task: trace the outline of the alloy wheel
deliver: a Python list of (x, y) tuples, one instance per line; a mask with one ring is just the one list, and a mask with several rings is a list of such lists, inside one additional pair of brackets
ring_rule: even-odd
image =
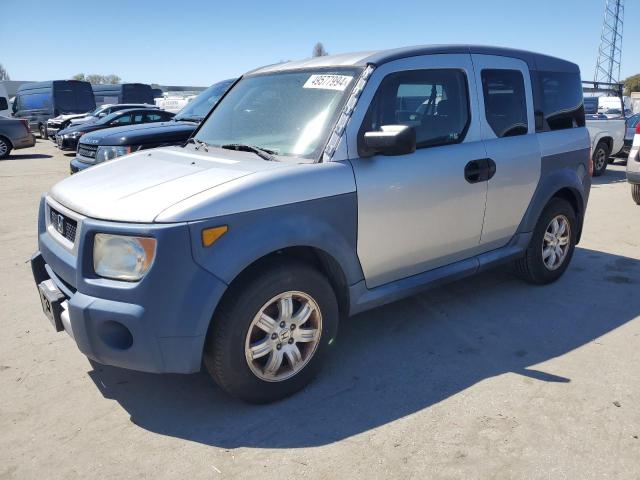
[(245, 342), (245, 356), (252, 373), (262, 380), (272, 382), (279, 382), (292, 377), (306, 366), (313, 356), (319, 344), (322, 330), (322, 316), (317, 303), (312, 297), (305, 293), (297, 291), (288, 291), (273, 297), (257, 313), (248, 329)]
[(556, 215), (547, 226), (543, 239), (542, 252), (542, 258), (546, 268), (553, 271), (559, 268), (565, 260), (569, 251), (571, 235), (571, 227), (569, 221), (565, 215)]

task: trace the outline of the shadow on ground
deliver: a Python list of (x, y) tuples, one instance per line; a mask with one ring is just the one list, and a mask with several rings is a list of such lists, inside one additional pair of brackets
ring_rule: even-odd
[(622, 182), (626, 182), (626, 169), (621, 170), (619, 169), (615, 169), (607, 168), (601, 176), (592, 178), (592, 185), (595, 186), (606, 184), (618, 183)]
[(253, 406), (228, 398), (203, 374), (185, 376), (143, 374), (95, 364), (90, 376), (106, 398), (115, 399), (130, 414), (132, 422), (150, 431), (219, 447), (290, 448), (324, 445), (364, 432), (429, 407), (487, 378), (511, 372), (545, 382), (558, 382), (570, 385), (571, 379), (564, 377), (561, 371), (548, 371), (535, 365), (569, 352), (613, 330), (640, 315), (640, 260), (577, 248), (571, 267), (560, 281), (545, 287), (530, 286), (513, 277), (506, 271), (495, 271), (461, 281), (357, 316), (343, 323), (335, 348), (322, 374), (304, 391), (286, 400), (271, 405)]
[(44, 154), (33, 153), (31, 154), (12, 154), (6, 159), (9, 160), (26, 160), (35, 159), (52, 158), (52, 155)]

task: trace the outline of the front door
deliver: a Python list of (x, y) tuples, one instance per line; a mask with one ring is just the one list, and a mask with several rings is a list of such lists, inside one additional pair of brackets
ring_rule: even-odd
[[(473, 256), (479, 252), (488, 183), (482, 174), (476, 175), (487, 158), (478, 123), (478, 102), (470, 54), (416, 56), (389, 63), (374, 70), (348, 128), (349, 150), (358, 191), (358, 254), (369, 288), (449, 264)], [(417, 150), (411, 154), (395, 156), (364, 156), (360, 140), (365, 133), (392, 124), (412, 125), (416, 130)]]

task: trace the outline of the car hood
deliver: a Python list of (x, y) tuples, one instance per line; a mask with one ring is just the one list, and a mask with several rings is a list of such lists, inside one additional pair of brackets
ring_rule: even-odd
[(179, 122), (170, 121), (166, 122), (160, 122), (110, 128), (89, 133), (83, 137), (82, 142), (97, 145), (133, 145), (144, 142), (140, 141), (152, 136), (156, 136), (160, 137), (176, 133), (184, 133), (185, 140), (197, 127), (197, 124), (190, 122)]
[(96, 166), (71, 176), (55, 185), (49, 193), (53, 199), (70, 209), (91, 218), (113, 221), (152, 223), (161, 212), (187, 198), (257, 172), (293, 166), (289, 164), (262, 160), (253, 153), (216, 149), (212, 149), (207, 153), (195, 151), (191, 146), (187, 148), (177, 147), (168, 147), (134, 153)]
[(108, 128), (102, 124), (98, 124), (94, 121), (89, 120), (89, 121), (77, 124), (73, 124), (62, 130), (57, 135), (64, 135), (72, 133), (78, 131), (82, 131), (86, 132), (99, 129)]

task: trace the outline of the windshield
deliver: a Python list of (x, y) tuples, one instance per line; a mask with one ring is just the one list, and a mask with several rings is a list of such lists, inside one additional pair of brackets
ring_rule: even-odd
[(183, 108), (174, 118), (176, 121), (190, 119), (200, 121), (205, 117), (226, 91), (229, 87), (233, 84), (234, 80), (226, 80), (213, 85), (203, 91)]
[(233, 144), (253, 146), (272, 151), (277, 155), (289, 155), (312, 159), (317, 159), (327, 140), (330, 131), (357, 77), (359, 69), (301, 70), (245, 77), (231, 89), (198, 131), (196, 138), (210, 145), (219, 146)]

